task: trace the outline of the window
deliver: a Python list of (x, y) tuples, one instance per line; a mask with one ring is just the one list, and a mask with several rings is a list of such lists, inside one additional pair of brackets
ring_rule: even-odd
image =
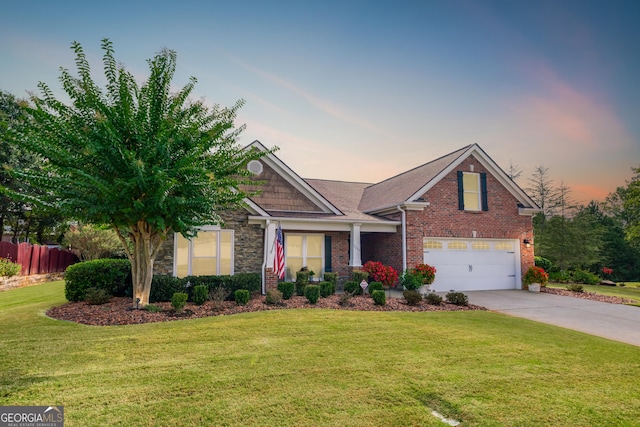
[(196, 238), (190, 239), (186, 239), (181, 234), (176, 234), (176, 248), (175, 271), (177, 277), (183, 277), (191, 275), (228, 275), (233, 274), (233, 244), (234, 232), (231, 230), (200, 230)]
[(437, 241), (433, 241), (429, 240), (431, 241), (425, 241), (423, 245), (424, 247), (424, 249), (442, 249), (443, 246), (441, 242)]
[(324, 239), (324, 235), (320, 234), (293, 234), (287, 233), (285, 236), (285, 265), (288, 275), (287, 280), (295, 280), (295, 273), (303, 267), (306, 267), (315, 273), (315, 277), (321, 277), (323, 270)]
[(494, 249), (498, 251), (513, 251), (514, 249), (513, 243), (509, 242), (498, 242), (494, 244)]
[(486, 242), (472, 242), (471, 246), (473, 250), (489, 250), (490, 248), (490, 243)]
[(464, 250), (468, 249), (468, 246), (466, 242), (458, 241), (454, 241), (449, 243), (448, 244), (448, 249), (459, 250)]
[(486, 173), (478, 173), (458, 171), (458, 196), (459, 210), (474, 211), (488, 211), (488, 195), (487, 188)]

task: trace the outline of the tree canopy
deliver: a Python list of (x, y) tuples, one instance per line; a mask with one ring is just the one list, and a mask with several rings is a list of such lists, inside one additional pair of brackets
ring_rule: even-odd
[(82, 222), (109, 225), (116, 231), (131, 262), (134, 285), (134, 299), (139, 297), (141, 305), (147, 305), (154, 260), (168, 233), (172, 231), (190, 237), (195, 235), (199, 226), (220, 223), (219, 210), (239, 206), (247, 195), (240, 185), (249, 183), (246, 163), (267, 153), (241, 148), (236, 141), (245, 126), (235, 127), (234, 121), (242, 100), (229, 108), (216, 105), (209, 107), (202, 102), (190, 100), (196, 81), (193, 77), (177, 92), (172, 92), (171, 83), (176, 70), (176, 52), (164, 48), (148, 61), (150, 75), (140, 86), (133, 75), (115, 60), (113, 44), (106, 38), (102, 42), (105, 88), (101, 89), (93, 80), (89, 63), (81, 45), (76, 42), (72, 43), (78, 75), (73, 77), (67, 69), (61, 68), (60, 83), (72, 103), (64, 104), (45, 83), (39, 82), (40, 96), (32, 95), (31, 104), (22, 106), (25, 118), (7, 130), (8, 139), (13, 145), (22, 147), (43, 160), (40, 167), (28, 170), (9, 168), (10, 175), (32, 190), (14, 195), (36, 204), (50, 207)]

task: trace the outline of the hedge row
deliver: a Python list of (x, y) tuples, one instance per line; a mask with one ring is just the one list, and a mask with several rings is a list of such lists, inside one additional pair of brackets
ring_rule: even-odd
[[(65, 297), (70, 301), (81, 301), (85, 299), (87, 289), (92, 288), (101, 289), (113, 296), (133, 296), (130, 261), (123, 259), (99, 259), (75, 264), (68, 267), (65, 273)], [(151, 288), (150, 297), (150, 303), (171, 301), (174, 293), (187, 293), (189, 301), (194, 301), (194, 289), (198, 286), (206, 286), (207, 294), (219, 287), (224, 287), (233, 299), (236, 290), (243, 289), (251, 292), (259, 292), (261, 288), (261, 277), (259, 273), (241, 273), (231, 276), (190, 276), (183, 278), (178, 278), (166, 275), (154, 275)], [(202, 295), (197, 295), (198, 299), (202, 299)]]
[(239, 273), (232, 276), (227, 275), (221, 276), (189, 276), (182, 278), (178, 278), (166, 275), (154, 275), (151, 288), (150, 297), (150, 303), (166, 301), (170, 301), (174, 293), (179, 292), (187, 293), (189, 301), (193, 301), (194, 295), (194, 288), (197, 286), (207, 286), (208, 293), (220, 287), (224, 287), (229, 293), (232, 300), (235, 296), (235, 291), (241, 289), (249, 291), (251, 293), (261, 291), (261, 277), (259, 273)]

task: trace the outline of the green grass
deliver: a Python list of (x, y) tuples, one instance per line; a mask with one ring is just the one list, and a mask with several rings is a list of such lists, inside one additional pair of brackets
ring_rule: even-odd
[[(631, 299), (636, 301), (636, 305), (640, 304), (640, 282), (628, 282), (623, 286), (615, 286), (587, 285), (582, 285), (584, 290), (585, 291), (604, 295), (621, 297)], [(566, 284), (550, 283), (546, 286), (561, 289), (566, 289)]]
[(162, 323), (112, 327), (85, 326), (46, 318), (45, 309), (64, 302), (62, 282), (0, 292), (0, 405), (65, 405), (65, 426), (201, 426), (205, 425), (254, 426), (443, 426), (442, 422), (430, 414), (432, 408), (463, 422), (463, 426), (546, 426), (640, 425), (640, 348), (526, 320), (483, 311), (430, 313), (360, 312), (315, 309), (285, 310)]

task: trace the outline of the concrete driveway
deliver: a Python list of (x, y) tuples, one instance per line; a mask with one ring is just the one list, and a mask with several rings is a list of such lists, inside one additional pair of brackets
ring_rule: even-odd
[(629, 306), (599, 302), (577, 298), (541, 293), (536, 293), (520, 290), (500, 290), (498, 291), (474, 291), (464, 292), (468, 295), (470, 304), (482, 306), (492, 311), (558, 326), (634, 345), (640, 347), (640, 307)]

